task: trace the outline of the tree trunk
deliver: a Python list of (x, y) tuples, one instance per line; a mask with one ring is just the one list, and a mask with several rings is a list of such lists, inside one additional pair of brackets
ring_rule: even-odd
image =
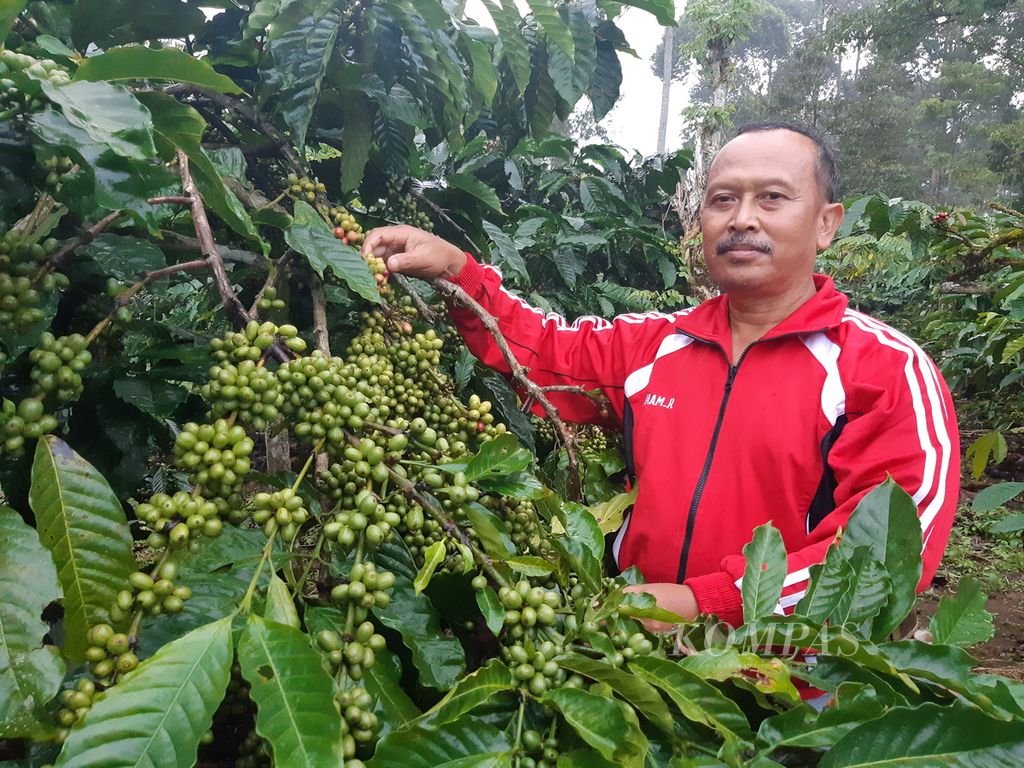
[(669, 26), (665, 30), (663, 44), (664, 51), (663, 56), (662, 89), (661, 111), (659, 121), (657, 145), (657, 153), (662, 155), (665, 151), (672, 73), (673, 50), (674, 42), (673, 27)]

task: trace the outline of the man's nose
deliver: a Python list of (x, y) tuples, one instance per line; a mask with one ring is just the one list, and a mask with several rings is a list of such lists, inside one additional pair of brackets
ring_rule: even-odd
[(755, 201), (745, 196), (739, 199), (733, 210), (733, 214), (730, 224), (730, 228), (734, 231), (750, 231), (755, 230), (759, 227), (757, 216)]

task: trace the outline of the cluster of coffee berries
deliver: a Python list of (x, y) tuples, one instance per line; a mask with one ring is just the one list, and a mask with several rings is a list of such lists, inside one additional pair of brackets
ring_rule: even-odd
[(534, 429), (535, 441), (541, 454), (545, 454), (551, 451), (557, 443), (557, 435), (554, 427), (551, 421), (547, 419), (531, 413), (528, 418), (530, 423)]
[(129, 589), (122, 590), (116, 595), (115, 606), (111, 609), (110, 616), (114, 622), (124, 621), (136, 608), (149, 615), (172, 614), (182, 612), (185, 603), (192, 595), (191, 589), (186, 586), (175, 586), (174, 581), (177, 574), (177, 567), (173, 561), (168, 560), (161, 565), (155, 576), (141, 571), (136, 571), (129, 576)]
[(328, 219), (334, 226), (333, 232), (335, 237), (347, 245), (357, 246), (363, 242), (364, 236), (363, 228), (349, 211), (343, 207), (334, 207), (329, 210)]
[(262, 312), (278, 311), (286, 309), (286, 304), (284, 300), (278, 297), (278, 290), (273, 286), (267, 286), (264, 290), (260, 298), (257, 303), (257, 309)]
[(304, 200), (307, 202), (312, 203), (316, 201), (317, 195), (322, 195), (326, 194), (326, 186), (322, 183), (313, 181), (305, 177), (301, 178), (293, 173), (287, 176), (287, 193), (296, 199)]
[(227, 333), (223, 338), (214, 337), (210, 343), (213, 357), (220, 362), (241, 362), (245, 360), (258, 361), (275, 341), (275, 337), (279, 336), (290, 350), (300, 353), (306, 349), (306, 342), (299, 337), (295, 326), (286, 324), (279, 326), (269, 321), (261, 323), (254, 320), (248, 322), (243, 331)]
[(0, 110), (0, 119), (8, 119), (22, 113), (41, 109), (45, 103), (44, 99), (37, 93), (38, 87), (24, 89), (25, 81), (19, 79), (26, 75), (32, 80), (46, 80), (57, 86), (67, 85), (71, 79), (68, 71), (50, 59), (37, 59), (29, 55), (3, 49), (0, 53)]
[(124, 633), (117, 632), (108, 624), (101, 624), (91, 627), (87, 634), (88, 646), (85, 653), (86, 660), (91, 664), (90, 670), (96, 679), (102, 681), (112, 680), (115, 675), (125, 674), (135, 669), (139, 663), (139, 659), (133, 651), (134, 641)]
[(340, 358), (327, 356), (316, 350), (310, 355), (282, 364), (277, 371), (284, 398), (281, 411), (290, 419), (294, 434), (301, 439), (314, 442), (326, 437), (329, 448), (338, 449), (347, 444), (343, 428), (358, 430), (363, 427), (364, 421), (376, 415), (366, 395), (346, 386), (347, 375), (343, 372), (344, 362)]
[(70, 157), (53, 155), (39, 161), (38, 165), (39, 171), (45, 174), (44, 185), (49, 188), (54, 189), (60, 185), (66, 176), (72, 172), (74, 168), (74, 162)]
[(346, 642), (338, 632), (331, 630), (322, 630), (316, 637), (317, 644), (325, 653), (333, 675), (337, 673), (344, 666), (347, 676), (354, 680), (360, 680), (365, 672), (376, 663), (376, 654), (386, 647), (386, 639), (376, 632), (373, 623), (369, 621), (363, 621), (355, 629), (350, 640)]
[(73, 688), (64, 689), (61, 693), (59, 698), (61, 705), (58, 715), (58, 721), (61, 727), (61, 731), (58, 735), (60, 741), (65, 741), (68, 730), (83, 719), (92, 706), (97, 689), (94, 681), (87, 677), (81, 677)]
[(397, 178), (389, 178), (386, 183), (386, 191), (388, 203), (392, 218), (400, 222), (406, 223), (427, 231), (433, 231), (434, 226), (429, 216), (421, 211), (412, 195), (407, 191), (405, 182)]
[(363, 546), (366, 551), (373, 551), (388, 538), (393, 528), (401, 523), (402, 519), (398, 513), (387, 509), (370, 490), (364, 490), (356, 497), (354, 508), (338, 511), (333, 520), (324, 526), (324, 535), (328, 538), (335, 540), (344, 547), (351, 547), (361, 534), (363, 538)]
[(24, 454), (26, 441), (36, 439), (57, 429), (57, 420), (53, 415), (46, 413), (43, 401), (34, 397), (28, 397), (16, 404), (9, 400), (4, 399), (0, 411), (0, 455), (18, 457)]
[(388, 571), (377, 571), (375, 566), (370, 560), (353, 564), (348, 577), (348, 582), (339, 584), (332, 589), (331, 596), (334, 601), (345, 607), (351, 604), (354, 608), (355, 619), (359, 622), (365, 621), (369, 608), (386, 608), (390, 603), (390, 594), (386, 591), (394, 585), (395, 575)]
[[(361, 746), (374, 744), (381, 728), (373, 709), (373, 697), (362, 687), (355, 687), (340, 691), (334, 696), (342, 717), (342, 754), (346, 759), (353, 758)], [(351, 768), (352, 763), (346, 763), (346, 768)]]
[(242, 426), (229, 424), (226, 419), (217, 419), (214, 423), (201, 425), (193, 422), (186, 423), (175, 439), (174, 452), (177, 467), (190, 472), (194, 483), (202, 486), (211, 496), (227, 497), (238, 491), (250, 467), (250, 455), (255, 445)]
[(932, 218), (932, 223), (936, 226), (942, 226), (946, 224), (950, 218), (950, 213), (946, 211), (940, 211), (935, 214)]
[(45, 332), (40, 336), (40, 345), (30, 352), (30, 359), (33, 364), (31, 375), (33, 383), (33, 393), (43, 398), (49, 398), (60, 403), (69, 403), (77, 400), (81, 394), (83, 386), (80, 374), (92, 360), (92, 354), (87, 348), (86, 338), (79, 334), (75, 334), (58, 338), (49, 332)]
[(135, 510), (136, 517), (146, 525), (153, 533), (149, 539), (150, 546), (157, 549), (170, 545), (174, 548), (182, 548), (201, 535), (211, 539), (220, 535), (223, 525), (217, 505), (199, 495), (194, 495), (184, 491), (180, 491), (172, 495), (157, 492), (149, 500), (138, 505)]
[(54, 238), (47, 238), (41, 242), (21, 231), (16, 229), (11, 229), (6, 232), (0, 242), (0, 271), (13, 276), (28, 276), (32, 274), (51, 256), (60, 248), (60, 242)]
[(555, 768), (560, 756), (557, 737), (550, 735), (545, 738), (538, 730), (527, 729), (522, 732), (521, 741), (522, 750), (526, 753), (518, 757), (517, 768)]
[(532, 553), (545, 557), (552, 549), (550, 541), (546, 535), (535, 507), (530, 501), (512, 498), (486, 495), (481, 500), (482, 504), (504, 520), (510, 536), (518, 551), (522, 553)]
[(498, 597), (502, 607), (506, 610), (504, 622), (507, 634), (516, 640), (527, 634), (527, 630), (535, 628), (554, 625), (557, 617), (556, 610), (562, 606), (562, 597), (558, 591), (532, 586), (528, 580), (523, 579), (511, 587), (503, 587), (499, 590)]
[(308, 519), (309, 513), (301, 496), (293, 488), (286, 488), (272, 493), (262, 492), (256, 494), (252, 500), (253, 511), (252, 516), (254, 522), (263, 526), (264, 534), (269, 538), (277, 531), (285, 542), (293, 541), (302, 524)]
[(279, 417), (284, 398), (277, 375), (272, 371), (250, 359), (246, 359), (237, 364), (223, 360), (209, 369), (209, 380), (201, 387), (201, 394), (211, 405), (211, 413), (215, 416), (224, 417), (236, 412), (239, 421), (257, 431), (263, 431)]
[(526, 639), (503, 646), (501, 653), (503, 658), (509, 665), (514, 678), (520, 686), (536, 696), (542, 696), (549, 688), (560, 685), (566, 681), (568, 674), (553, 660), (565, 650), (550, 640), (537, 642), (533, 639)]
[(68, 278), (60, 273), (46, 273), (33, 284), (33, 277), (45, 260), (59, 249), (59, 242), (53, 238), (48, 238), (41, 243), (36, 241), (17, 230), (8, 230), (0, 241), (0, 327), (19, 332), (44, 319), (45, 313), (40, 307), (43, 294), (68, 286)]

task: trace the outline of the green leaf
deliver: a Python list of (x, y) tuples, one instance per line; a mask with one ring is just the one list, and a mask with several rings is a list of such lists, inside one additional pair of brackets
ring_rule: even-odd
[(146, 160), (156, 156), (153, 134), (153, 124), (149, 112), (126, 87), (103, 82), (73, 82), (63, 86), (55, 86), (47, 79), (41, 82), (44, 93), (51, 101), (58, 106), (69, 123), (85, 131), (95, 142), (107, 146), (117, 154), (136, 160)]
[(774, 613), (779, 597), (782, 593), (782, 583), (785, 579), (785, 545), (782, 541), (782, 535), (770, 522), (754, 528), (754, 537), (749, 544), (743, 545), (743, 556), (747, 560), (741, 584), (743, 603), (743, 623), (752, 622), (759, 618)]
[(778, 658), (765, 658), (755, 653), (713, 647), (680, 659), (678, 663), (684, 669), (707, 681), (744, 680), (753, 682), (755, 688), (763, 693), (776, 695), (796, 703), (800, 702), (800, 695), (792, 681), (789, 670), (784, 661)]
[(79, 248), (79, 252), (89, 256), (102, 268), (105, 273), (123, 282), (131, 284), (138, 280), (143, 273), (167, 266), (166, 258), (160, 248), (150, 241), (144, 239), (107, 233), (103, 233), (86, 246)]
[(884, 718), (866, 723), (854, 729), (832, 746), (819, 763), (819, 768), (845, 768), (885, 766), (904, 768), (915, 766), (957, 766), (961, 768), (993, 768), (997, 766), (1018, 766), (1024, 761), (1024, 723), (997, 721), (964, 704), (956, 703), (949, 707), (929, 703), (913, 709), (899, 708), (890, 709)]
[(489, 631), (496, 636), (503, 627), (505, 611), (500, 602), (493, 588), (489, 586), (484, 589), (476, 592), (476, 601)]
[(369, 267), (356, 249), (343, 244), (334, 237), (331, 227), (306, 202), (296, 201), (295, 206), (295, 215), (292, 225), (285, 233), (285, 239), (288, 245), (305, 256), (311, 266), (322, 279), (328, 269), (345, 282), (354, 293), (374, 303), (380, 303), (380, 294)]
[(544, 491), (544, 487), (538, 478), (530, 472), (519, 472), (504, 477), (488, 478), (477, 481), (478, 488), (486, 493), (491, 493), (519, 499), (535, 499)]
[(483, 103), (487, 104), (491, 103), (498, 86), (497, 71), (492, 58), (491, 49), (483, 43), (466, 37), (462, 41), (471, 64), (472, 78), (473, 85)]
[(992, 637), (995, 631), (991, 615), (986, 609), (987, 596), (981, 592), (981, 583), (971, 576), (964, 576), (959, 582), (956, 596), (945, 595), (940, 600), (938, 609), (930, 621), (930, 629), (933, 635), (933, 642), (937, 644), (968, 646), (987, 641)]
[(207, 61), (196, 58), (174, 47), (155, 49), (137, 45), (115, 48), (84, 60), (74, 75), (74, 81), (104, 81), (150, 79), (189, 83), (224, 93), (238, 94), (243, 92), (230, 78), (215, 71)]
[(535, 556), (516, 556), (507, 558), (503, 562), (513, 570), (522, 575), (528, 577), (537, 577), (546, 576), (556, 571), (556, 567), (543, 558)]
[(60, 598), (61, 591), (52, 559), (40, 542), (38, 534), (11, 508), (0, 506), (0, 539), (3, 543), (3, 556), (0, 560), (0, 739), (27, 737), (40, 732), (42, 709), (57, 693), (64, 675), (64, 664), (52, 648), (43, 645), (43, 637), (50, 629), (39, 617), (46, 606)]
[(373, 141), (372, 128), (372, 106), (369, 100), (360, 93), (353, 92), (348, 95), (348, 107), (345, 112), (345, 121), (342, 135), (344, 150), (341, 160), (341, 187), (344, 192), (355, 190), (360, 185)]
[(511, 237), (504, 233), (500, 227), (488, 221), (482, 221), (482, 227), (496, 247), (498, 259), (494, 260), (492, 255), (492, 261), (501, 268), (507, 268), (510, 273), (525, 283), (529, 281), (530, 277), (524, 260)]
[(272, 573), (267, 589), (266, 602), (264, 617), (267, 621), (274, 622), (296, 629), (300, 626), (298, 613), (287, 584), (274, 573)]
[(76, 661), (84, 659), (87, 632), (90, 626), (108, 621), (108, 610), (135, 567), (127, 518), (115, 494), (100, 474), (65, 443), (56, 437), (48, 436), (38, 442), (32, 469), (32, 481), (29, 498), (41, 541), (53, 556), (64, 595), (65, 654)]
[(469, 502), (463, 506), (462, 511), (476, 533), (486, 553), (492, 557), (500, 559), (505, 558), (515, 552), (515, 546), (507, 531), (504, 522), (488, 509), (477, 502)]
[(987, 487), (978, 492), (972, 502), (972, 512), (989, 512), (1004, 506), (1008, 502), (1024, 492), (1024, 482), (1002, 482)]
[(616, 700), (578, 689), (562, 687), (549, 691), (541, 701), (557, 709), (582, 740), (594, 748), (605, 758), (624, 768), (643, 766), (648, 741), (641, 731), (635, 714), (631, 708)]
[(489, 723), (470, 717), (466, 717), (449, 724), (441, 730), (419, 725), (394, 731), (378, 743), (373, 758), (366, 763), (367, 768), (503, 768), (512, 765), (507, 754), (512, 748), (507, 736)]
[(189, 398), (189, 392), (176, 384), (162, 380), (131, 376), (126, 376), (114, 380), (113, 388), (118, 398), (160, 421), (169, 417)]
[(430, 710), (424, 716), (424, 725), (434, 728), (446, 725), (458, 720), (464, 715), (501, 693), (515, 688), (515, 683), (511, 671), (501, 660), (494, 658), (481, 668), (463, 678)]
[(862, 689), (861, 693), (850, 697), (837, 695), (837, 705), (827, 707), (819, 712), (808, 706), (800, 706), (766, 719), (761, 723), (757, 735), (758, 745), (764, 747), (763, 752), (770, 752), (782, 747), (829, 748), (847, 733), (862, 724), (882, 717), (887, 709), (880, 706), (876, 695), (872, 689)]
[(413, 585), (416, 569), (411, 556), (404, 544), (392, 541), (382, 545), (373, 556), (377, 569), (386, 569), (395, 573), (396, 581), (391, 593), (391, 603), (385, 608), (375, 608), (373, 613), (384, 625), (399, 632), (405, 645), (410, 651), (422, 685), (441, 690), (449, 690), (465, 672), (465, 656), (460, 643), (442, 632), (438, 612), (426, 596), (416, 595)]
[(561, 246), (554, 249), (552, 257), (556, 267), (566, 286), (571, 289), (575, 287), (577, 280), (585, 271), (585, 266), (572, 248), (568, 246)]
[(282, 115), (291, 132), (293, 141), (301, 155), (304, 150), (307, 131), (319, 98), (323, 79), (333, 55), (338, 32), (344, 20), (342, 7), (332, 4), (321, 4), (315, 13), (309, 13), (305, 4), (296, 4), (275, 20), (267, 45), (274, 66), (266, 71), (265, 87), (280, 99)]
[(236, 196), (225, 184), (213, 162), (202, 146), (202, 139), (207, 124), (194, 108), (180, 103), (172, 97), (159, 92), (139, 93), (139, 98), (151, 112), (161, 152), (167, 161), (174, 157), (174, 149), (179, 148), (188, 155), (193, 178), (205, 204), (236, 232), (250, 240), (262, 242), (248, 214)]
[(1016, 534), (1024, 531), (1024, 514), (1010, 515), (996, 522), (989, 528), (989, 532), (995, 534)]
[(595, 120), (599, 122), (605, 117), (615, 104), (619, 96), (619, 91), (622, 80), (622, 72), (616, 49), (611, 41), (599, 39), (596, 42), (596, 58), (594, 71), (588, 91), (592, 104)]
[(483, 203), (498, 214), (503, 214), (501, 202), (492, 188), (474, 176), (464, 173), (453, 173), (446, 178), (450, 187), (465, 192)]
[(196, 630), (166, 646), (98, 698), (85, 718), (83, 726), (72, 730), (56, 763), (56, 768), (84, 768), (94, 766), (110, 768), (149, 766), (153, 768), (188, 768), (196, 763), (198, 743), (211, 724), (213, 715), (224, 696), (230, 676), (232, 660), (231, 618), (227, 617)]
[(444, 560), (447, 554), (446, 548), (444, 539), (435, 542), (428, 547), (424, 555), (425, 562), (416, 575), (413, 581), (414, 590), (416, 595), (419, 595), (428, 585), (433, 574), (436, 569)]
[(341, 718), (333, 703), (333, 682), (322, 667), (319, 655), (311, 646), (309, 637), (297, 629), (251, 615), (239, 643), (238, 656), (243, 675), (251, 687), (250, 695), (257, 705), (256, 732), (271, 744), (275, 766), (325, 766), (338, 764), (341, 750), (340, 736)]
[(606, 685), (635, 707), (637, 711), (654, 724), (670, 733), (673, 731), (673, 718), (668, 707), (656, 689), (643, 679), (624, 670), (616, 668), (605, 662), (574, 654), (556, 660), (561, 667)]
[(882, 564), (885, 568), (891, 589), (890, 599), (872, 624), (871, 638), (877, 641), (889, 635), (907, 616), (916, 601), (916, 587), (921, 575), (922, 567), (921, 555), (922, 535), (916, 505), (911, 497), (890, 478), (867, 494), (859, 503), (849, 519), (847, 528), (842, 537), (840, 546), (850, 552), (860, 546), (868, 547), (872, 559)]
[(504, 0), (500, 3), (496, 0), (482, 0), (493, 20), (499, 36), (502, 57), (509, 68), (520, 93), (524, 92), (529, 84), (531, 67), (529, 47), (519, 28), (520, 17), (513, 0)]
[(548, 41), (558, 47), (571, 61), (574, 55), (574, 42), (567, 24), (549, 0), (525, 0)]
[(487, 442), (481, 448), (478, 453), (469, 459), (466, 466), (465, 473), (468, 481), (473, 482), (488, 477), (506, 475), (519, 472), (527, 468), (533, 460), (533, 455), (527, 450), (521, 447), (513, 434), (505, 434)]
[(29, 0), (0, 0), (0, 45), (5, 40), (13, 25), (18, 15), (23, 11)]
[(376, 662), (372, 667), (364, 671), (363, 686), (375, 698), (376, 710), (381, 727), (382, 738), (393, 730), (401, 728), (407, 723), (420, 716), (421, 712), (401, 686), (401, 663), (396, 655), (385, 649), (376, 653)]
[(623, 524), (625, 511), (635, 503), (638, 491), (637, 485), (628, 493), (618, 494), (607, 500), (589, 508), (591, 513), (597, 522), (602, 533), (606, 535), (617, 531)]
[(716, 688), (674, 662), (654, 657), (640, 657), (629, 661), (629, 669), (656, 687), (666, 692), (687, 719), (716, 730), (727, 742), (748, 741), (752, 739), (749, 723), (738, 705)]
[(828, 619), (831, 623), (859, 625), (877, 615), (889, 598), (891, 592), (886, 572), (882, 565), (872, 558), (870, 551), (864, 545), (851, 550), (834, 544), (828, 551), (823, 565), (812, 566), (810, 581), (806, 594), (795, 609), (795, 613), (822, 624)]
[(516, 394), (511, 388), (507, 380), (497, 373), (492, 373), (483, 377), (483, 383), (492, 394), (496, 405), (503, 419), (515, 434), (532, 452), (536, 452), (535, 437), (535, 429), (527, 416), (520, 411)]
[(989, 463), (999, 464), (1006, 457), (1008, 449), (1005, 437), (999, 430), (993, 430), (982, 435), (972, 442), (965, 451), (965, 458), (971, 461), (972, 475), (975, 480), (980, 479)]
[[(638, 8), (653, 14), (662, 26), (675, 26), (675, 8), (673, 0), (614, 0), (614, 6), (628, 6)], [(602, 7), (613, 5), (612, 0), (603, 0), (597, 4)]]

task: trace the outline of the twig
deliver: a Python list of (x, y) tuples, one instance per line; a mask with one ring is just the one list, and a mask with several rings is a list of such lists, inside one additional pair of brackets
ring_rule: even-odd
[[(223, 248), (218, 245), (222, 258), (226, 261), (241, 263), (251, 266), (266, 267), (271, 264), (270, 259), (258, 253), (232, 248)], [(201, 245), (198, 239), (170, 230), (161, 230), (162, 237), (186, 250), (201, 250)]]
[(48, 261), (40, 268), (37, 276), (53, 271), (77, 249), (90, 243), (119, 218), (123, 215), (120, 210), (109, 214), (94, 225), (86, 230), (76, 239), (66, 244), (52, 255)]
[(461, 226), (448, 216), (444, 210), (420, 192), (410, 187), (409, 192), (413, 197), (427, 205), (440, 219), (446, 223), (461, 235), (463, 239), (469, 247), (470, 252), (478, 259), (482, 259), (482, 254), (478, 247), (468, 234)]
[(429, 323), (434, 323), (437, 319), (437, 314), (426, 304), (407, 278), (403, 275), (396, 273), (392, 273), (389, 278), (399, 285), (410, 297), (417, 310), (423, 319)]
[[(312, 308), (315, 347), (327, 357), (331, 357), (326, 309), (326, 300), (323, 282), (319, 276), (313, 273), (309, 280)], [(318, 474), (327, 471), (329, 462), (327, 452), (322, 452), (317, 455), (316, 462), (316, 467)]]
[(159, 196), (148, 199), (148, 203), (152, 205), (159, 205), (163, 204), (174, 205), (189, 206), (192, 204), (192, 200), (189, 196), (181, 195), (177, 196), (172, 195), (168, 196)]
[(528, 371), (514, 356), (494, 317), (459, 286), (447, 280), (439, 278), (430, 282), (444, 298), (457, 302), (471, 311), (481, 322), (493, 338), (503, 356), (515, 382), (520, 385), (527, 395), (541, 405), (546, 415), (550, 419), (566, 450), (568, 460), (570, 496), (577, 496), (579, 491), (579, 475), (578, 462), (569, 432), (556, 409), (539, 386), (527, 377)]

